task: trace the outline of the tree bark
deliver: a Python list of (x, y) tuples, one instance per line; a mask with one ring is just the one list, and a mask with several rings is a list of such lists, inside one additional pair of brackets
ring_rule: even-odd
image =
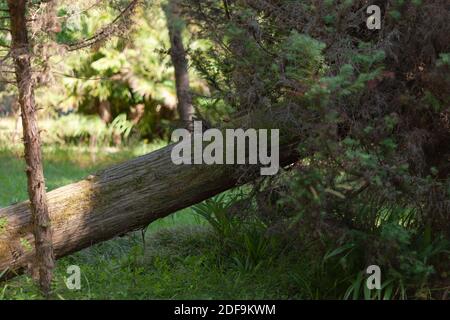
[(178, 2), (180, 0), (170, 0), (166, 8), (166, 14), (170, 40), (171, 46), (170, 52), (172, 61), (175, 71), (175, 78), (178, 103), (178, 111), (180, 119), (184, 128), (192, 131), (193, 127), (193, 121), (194, 109), (192, 103), (192, 98), (190, 92), (190, 82), (188, 68), (188, 61), (186, 57), (186, 52), (183, 43), (182, 34), (184, 22), (181, 18)]
[[(173, 165), (171, 158), (172, 145), (160, 150), (105, 170), (82, 181), (48, 192), (49, 210), (53, 225), (53, 242), (57, 259), (97, 243), (125, 233), (141, 229), (156, 220), (179, 210), (193, 205), (231, 188), (254, 179), (257, 176), (243, 175), (235, 166), (217, 165)], [(0, 220), (4, 221), (4, 230), (0, 232), (0, 273), (9, 268), (9, 276), (19, 273), (27, 264), (34, 254), (23, 245), (24, 239), (32, 244), (33, 238), (30, 232), (32, 228), (31, 214), (28, 203), (20, 203), (4, 209), (0, 209)], [(298, 158), (294, 146), (284, 146), (280, 153), (280, 165), (290, 164)]]
[(31, 56), (26, 19), (27, 0), (8, 0), (8, 5), (10, 17), (10, 24), (12, 39), (12, 48), (11, 52), (14, 60), (16, 78), (19, 94), (19, 102), (21, 110), (25, 151), (25, 158), (27, 166), (28, 192), (30, 203), (25, 207), (31, 206), (29, 227), (34, 236), (35, 252), (34, 261), (28, 261), (33, 266), (33, 270), (39, 278), (39, 285), (44, 295), (48, 296), (51, 289), (52, 274), (54, 266), (54, 256), (52, 242), (52, 236), (46, 194), (42, 160), (40, 135), (37, 120), (31, 64)]

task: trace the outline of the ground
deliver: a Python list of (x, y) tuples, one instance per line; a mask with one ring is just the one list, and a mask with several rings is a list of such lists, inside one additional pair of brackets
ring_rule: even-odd
[[(297, 270), (285, 260), (249, 270), (238, 263), (234, 263), (234, 258), (222, 254), (218, 239), (206, 221), (189, 208), (158, 221), (149, 226), (144, 241), (140, 232), (135, 233), (99, 244), (58, 261), (54, 283), (55, 299), (254, 299), (301, 298), (305, 295), (297, 289), (303, 280), (301, 270)], [(134, 157), (161, 146), (161, 142), (154, 145), (139, 145), (119, 150), (112, 148), (98, 148), (94, 151), (88, 147), (47, 145), (44, 147), (45, 171), (48, 190), (76, 181), (102, 168)], [(0, 147), (0, 208), (27, 199), (24, 165), (20, 143), (13, 147)], [(40, 299), (39, 294), (31, 279), (26, 276), (21, 276), (4, 283), (0, 283), (0, 299)], [(80, 291), (69, 290), (65, 284), (69, 265), (80, 265), (82, 276), (82, 286)]]

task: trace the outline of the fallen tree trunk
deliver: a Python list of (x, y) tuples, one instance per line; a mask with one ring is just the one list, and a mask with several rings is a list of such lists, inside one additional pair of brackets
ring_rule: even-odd
[[(140, 229), (158, 219), (184, 208), (188, 207), (238, 185), (247, 182), (256, 176), (240, 176), (237, 166), (215, 165), (174, 165), (171, 160), (172, 145), (160, 150), (105, 170), (82, 181), (59, 188), (47, 194), (50, 217), (52, 222), (55, 256), (59, 258), (122, 234)], [(23, 271), (32, 260), (34, 248), (34, 242), (32, 234), (32, 222), (29, 202), (24, 202), (0, 210), (0, 274), (7, 269), (7, 276), (13, 276)], [(280, 166), (291, 164), (296, 157), (295, 148), (287, 145), (280, 150)]]

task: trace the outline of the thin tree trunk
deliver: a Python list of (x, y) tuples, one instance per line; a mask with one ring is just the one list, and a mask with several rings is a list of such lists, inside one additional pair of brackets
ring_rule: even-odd
[(102, 101), (100, 101), (98, 105), (98, 113), (102, 121), (107, 124), (111, 123), (112, 119), (112, 115), (111, 106), (110, 102), (106, 100)]
[(186, 52), (183, 44), (182, 33), (184, 27), (184, 23), (180, 15), (180, 11), (178, 3), (179, 0), (169, 0), (169, 3), (166, 8), (166, 14), (169, 33), (171, 46), (170, 52), (172, 61), (175, 71), (175, 77), (178, 102), (178, 111), (183, 127), (191, 131), (193, 127), (193, 121), (194, 109), (192, 103), (192, 98), (190, 92), (190, 82), (188, 68), (188, 61), (186, 57)]
[(27, 166), (26, 170), (28, 181), (28, 191), (30, 202), (32, 222), (32, 229), (34, 237), (35, 249), (35, 257), (33, 271), (39, 276), (39, 285), (44, 295), (48, 296), (51, 289), (51, 283), (54, 264), (54, 256), (52, 242), (52, 233), (48, 209), (45, 184), (42, 161), (40, 134), (38, 129), (31, 64), (31, 56), (26, 19), (27, 0), (8, 0), (8, 4), (11, 24), (12, 46), (12, 53), (14, 60), (16, 77), (19, 94), (19, 102), (21, 109), (24, 142), (25, 148), (25, 158)]

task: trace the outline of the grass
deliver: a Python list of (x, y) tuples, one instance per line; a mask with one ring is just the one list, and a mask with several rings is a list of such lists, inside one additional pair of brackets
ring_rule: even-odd
[[(59, 261), (54, 284), (55, 290), (55, 298), (62, 299), (268, 299), (291, 298), (296, 296), (294, 271), (284, 264), (256, 272), (243, 272), (236, 268), (218, 268), (209, 252), (216, 250), (215, 239), (208, 228), (197, 226), (173, 226), (149, 234), (146, 240), (147, 250), (143, 251), (141, 240), (136, 234), (97, 245)], [(31, 279), (23, 276), (7, 283), (3, 295), (3, 299), (38, 299), (39, 295)], [(64, 286), (65, 269), (71, 264), (79, 265), (82, 273), (82, 287), (80, 291), (71, 291)], [(290, 286), (294, 291), (289, 291)]]
[[(145, 245), (141, 233), (135, 233), (99, 244), (58, 261), (54, 281), (54, 298), (59, 299), (241, 299), (285, 298), (298, 296), (296, 291), (289, 292), (295, 277), (289, 265), (283, 264), (253, 272), (246, 271), (233, 264), (224, 265), (217, 263), (218, 240), (213, 231), (201, 217), (188, 208), (151, 224), (145, 235)], [(93, 171), (137, 155), (130, 149), (118, 152), (98, 151), (95, 162), (86, 149), (73, 147), (44, 147), (46, 180), (50, 190), (84, 177)], [(4, 206), (26, 199), (26, 183), (23, 160), (10, 150), (2, 149), (0, 153), (0, 205)], [(0, 285), (0, 299), (39, 299), (40, 296), (31, 278), (27, 276), (21, 276)], [(78, 291), (69, 290), (65, 285), (66, 271), (69, 265), (78, 265), (82, 273), (82, 288)]]
[[(143, 234), (137, 232), (95, 245), (58, 261), (53, 286), (55, 299), (329, 299), (344, 298), (346, 293), (351, 298), (368, 298), (362, 295), (365, 250), (364, 241), (350, 240), (362, 244), (358, 251), (353, 243), (297, 242), (289, 240), (303, 237), (312, 231), (306, 228), (269, 237), (259, 222), (239, 220), (239, 215), (227, 215), (227, 205), (239, 192), (228, 192), (222, 197), (209, 200), (193, 208), (188, 208), (152, 223)], [(162, 143), (148, 145), (143, 143), (121, 148), (100, 147), (93, 149), (81, 146), (47, 143), (44, 147), (45, 170), (47, 185), (50, 190), (77, 180), (105, 167), (140, 155), (161, 147)], [(0, 120), (0, 208), (27, 199), (23, 157), (21, 144), (11, 144), (10, 138), (11, 122)], [(384, 271), (383, 278), (387, 287), (378, 293), (383, 293), (383, 298), (408, 298), (404, 284), (410, 284), (414, 288), (417, 282), (409, 273), (422, 275), (432, 253), (441, 247), (430, 243), (424, 250), (411, 244), (400, 251), (408, 265), (403, 264), (399, 272), (394, 269)], [(41, 299), (33, 280), (25, 275), (0, 284), (0, 299)], [(81, 272), (81, 290), (69, 290), (65, 284), (68, 266), (79, 265)], [(419, 287), (425, 298), (445, 296), (449, 288), (446, 274), (443, 280), (430, 289), (426, 286)], [(388, 234), (403, 239), (406, 231), (396, 225)], [(356, 233), (352, 236), (361, 236), (363, 240), (366, 234)], [(394, 244), (402, 243), (394, 239), (388, 242)]]
[[(286, 261), (253, 271), (244, 270), (231, 259), (224, 258), (220, 241), (205, 220), (188, 208), (151, 224), (145, 234), (145, 242), (139, 232), (98, 244), (58, 261), (55, 273), (54, 286), (54, 299), (257, 299), (302, 297), (294, 283), (300, 279), (303, 271), (296, 272)], [(152, 145), (139, 145), (118, 150), (113, 148), (97, 148), (94, 153), (88, 147), (76, 146), (44, 145), (45, 172), (47, 185), (49, 191), (66, 184), (82, 179), (91, 173), (116, 163), (132, 158), (161, 147), (159, 143)], [(8, 146), (8, 141), (5, 142), (5, 130), (12, 127), (0, 123), (0, 156), (0, 208), (27, 199), (25, 171), (21, 145)], [(32, 279), (25, 275), (0, 284), (0, 299), (41, 299), (38, 291)], [(78, 291), (69, 290), (66, 285), (67, 269), (71, 265), (76, 265), (80, 267), (82, 275), (82, 288)]]
[[(120, 150), (112, 148), (98, 148), (93, 152), (86, 147), (66, 146), (44, 146), (44, 170), (46, 178), (47, 189), (50, 191), (56, 188), (84, 178), (94, 172), (106, 167), (157, 149), (162, 144), (158, 144), (151, 146), (138, 146), (134, 148), (127, 148)], [(0, 148), (0, 206), (6, 206), (27, 199), (27, 193), (25, 169), (25, 163), (23, 157), (23, 152), (21, 148), (14, 149)]]

